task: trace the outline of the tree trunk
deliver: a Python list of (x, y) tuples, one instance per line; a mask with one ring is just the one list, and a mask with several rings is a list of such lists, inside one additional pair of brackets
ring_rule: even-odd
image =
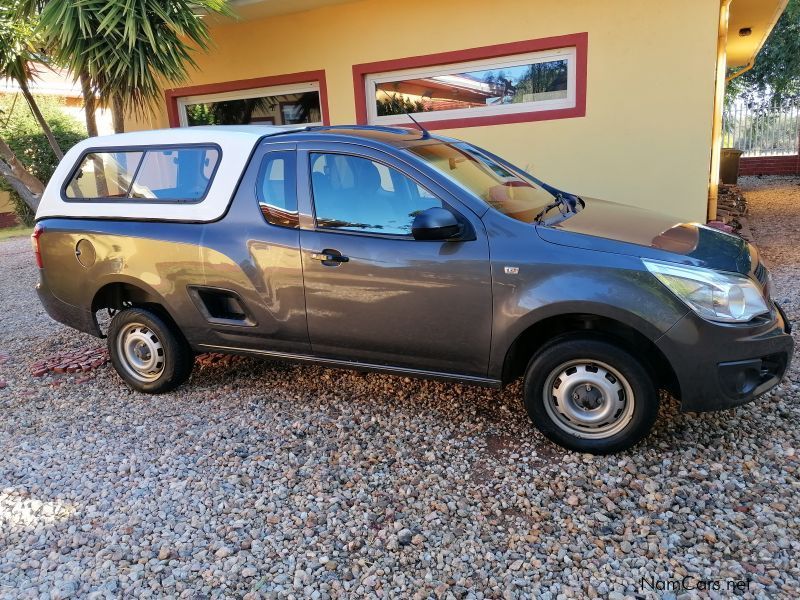
[(37, 178), (28, 172), (11, 149), (1, 137), (0, 139), (0, 176), (3, 176), (9, 184), (28, 206), (34, 211), (38, 208), (39, 200), (44, 190), (44, 184)]
[(122, 99), (119, 95), (116, 94), (111, 97), (112, 120), (115, 133), (124, 133), (124, 115)]
[(38, 122), (46, 137), (52, 150), (59, 161), (63, 158), (63, 152), (53, 134), (51, 129), (46, 121), (39, 108), (25, 81), (19, 79), (17, 82), (29, 106), (31, 111)]
[(83, 71), (80, 75), (80, 80), (84, 104), (84, 108), (87, 131), (89, 137), (97, 137), (98, 131), (96, 117), (96, 101), (94, 93), (92, 89), (88, 74)]

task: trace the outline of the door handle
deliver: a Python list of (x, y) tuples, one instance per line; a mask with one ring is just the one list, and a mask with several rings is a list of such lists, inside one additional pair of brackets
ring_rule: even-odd
[(310, 253), (310, 259), (319, 260), (324, 264), (329, 266), (333, 266), (350, 261), (349, 257), (341, 255), (342, 254), (335, 250), (325, 249), (320, 252)]

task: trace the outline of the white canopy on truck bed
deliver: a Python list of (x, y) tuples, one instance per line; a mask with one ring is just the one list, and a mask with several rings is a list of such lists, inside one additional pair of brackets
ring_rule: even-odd
[[(88, 138), (71, 148), (57, 167), (44, 192), (36, 215), (37, 219), (59, 217), (211, 222), (224, 215), (254, 147), (262, 138), (288, 132), (303, 130), (304, 126), (279, 127), (256, 125), (235, 126), (206, 126), (143, 131)], [(86, 199), (67, 197), (66, 187), (84, 158), (91, 153), (127, 152), (179, 148), (185, 145), (189, 147), (200, 145), (217, 146), (220, 152), (218, 163), (211, 176), (210, 185), (200, 201), (188, 202), (126, 197)]]

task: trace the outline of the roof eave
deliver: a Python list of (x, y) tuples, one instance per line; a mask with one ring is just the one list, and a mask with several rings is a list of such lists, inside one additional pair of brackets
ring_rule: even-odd
[[(788, 0), (734, 0), (731, 4), (729, 21), (727, 51), (728, 58), (727, 63), (728, 68), (744, 67), (753, 64), (757, 55), (766, 42), (771, 32), (788, 4)], [(757, 35), (751, 41), (739, 34), (740, 30), (751, 27)]]

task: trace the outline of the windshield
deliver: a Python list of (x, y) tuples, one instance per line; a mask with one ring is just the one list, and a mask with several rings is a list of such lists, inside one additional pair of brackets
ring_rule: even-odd
[(533, 223), (540, 211), (554, 200), (554, 196), (535, 178), (510, 169), (466, 143), (438, 143), (410, 147), (409, 150), (446, 176), (500, 212), (510, 217), (526, 223)]

